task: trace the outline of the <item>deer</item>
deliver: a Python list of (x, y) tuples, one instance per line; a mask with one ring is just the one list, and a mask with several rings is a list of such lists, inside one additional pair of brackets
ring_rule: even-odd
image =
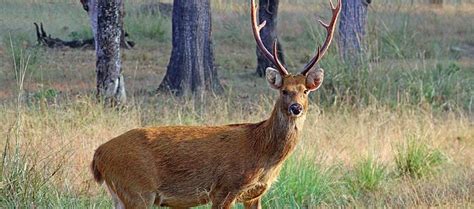
[(213, 209), (230, 209), (235, 202), (242, 203), (246, 209), (260, 209), (262, 197), (276, 180), (284, 162), (294, 151), (302, 131), (308, 108), (308, 95), (319, 88), (323, 82), (324, 72), (321, 68), (313, 68), (327, 52), (333, 38), (335, 26), (341, 9), (341, 0), (334, 6), (330, 0), (332, 16), (329, 24), (319, 21), (326, 30), (326, 37), (322, 46), (318, 47), (314, 57), (307, 63), (299, 74), (290, 74), (278, 59), (276, 39), (273, 43), (272, 53), (265, 47), (260, 36), (260, 31), (267, 22), (257, 23), (255, 0), (251, 0), (250, 14), (253, 34), (259, 49), (275, 66), (266, 68), (266, 79), (271, 88), (280, 91), (269, 118), (257, 123), (247, 123), (216, 126), (167, 126), (136, 128), (116, 137), (101, 145), (95, 151), (91, 165), (93, 177), (101, 185), (104, 181), (116, 208), (149, 208), (155, 205), (177, 209), (188, 208), (210, 203)]

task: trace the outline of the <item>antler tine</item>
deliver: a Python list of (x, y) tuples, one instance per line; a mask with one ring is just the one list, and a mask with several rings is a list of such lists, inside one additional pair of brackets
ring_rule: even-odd
[(263, 43), (261, 39), (260, 32), (262, 28), (266, 25), (266, 21), (264, 21), (260, 24), (257, 23), (257, 17), (256, 13), (257, 7), (255, 4), (255, 0), (251, 0), (251, 8), (252, 28), (253, 34), (256, 41), (259, 49), (264, 55), (264, 56), (274, 64), (279, 72), (283, 75), (288, 75), (288, 72), (278, 59), (277, 54), (275, 51), (273, 56), (267, 49)]
[(343, 0), (339, 0), (335, 8), (334, 6), (331, 0), (330, 0), (330, 4), (332, 13), (332, 17), (331, 22), (327, 24), (320, 20), (318, 20), (321, 25), (326, 29), (327, 33), (327, 35), (325, 41), (321, 47), (318, 47), (316, 54), (304, 68), (302, 72), (301, 73), (302, 75), (306, 75), (309, 70), (317, 63), (319, 62), (322, 57), (323, 57), (332, 41), (337, 20), (340, 12), (341, 6), (341, 1)]
[(277, 43), (277, 39), (275, 39), (273, 43), (273, 49), (274, 63), (276, 63), (276, 65), (280, 72), (281, 73), (284, 75), (288, 75), (289, 74), (288, 72), (280, 61), (278, 57)]

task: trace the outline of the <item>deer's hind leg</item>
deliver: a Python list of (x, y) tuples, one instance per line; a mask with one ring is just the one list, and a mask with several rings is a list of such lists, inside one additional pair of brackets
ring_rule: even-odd
[(125, 205), (124, 204), (120, 199), (115, 191), (106, 183), (105, 185), (111, 196), (114, 204), (114, 208), (117, 209), (125, 209)]
[[(152, 192), (137, 193), (129, 192), (124, 194), (123, 195), (124, 196), (123, 200), (125, 207), (125, 209), (145, 209), (152, 208), (153, 205), (155, 200), (156, 194)], [(121, 196), (123, 196), (122, 195), (118, 195)]]
[(106, 184), (109, 191), (113, 199), (115, 208), (118, 209), (147, 209), (152, 207), (154, 202), (155, 202), (156, 193), (152, 192), (144, 192), (140, 193), (132, 191), (129, 191), (125, 189), (114, 187), (112, 187), (107, 184)]

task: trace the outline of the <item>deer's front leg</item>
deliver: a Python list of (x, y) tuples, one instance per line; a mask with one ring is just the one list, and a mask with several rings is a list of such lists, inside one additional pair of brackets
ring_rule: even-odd
[(251, 202), (251, 200), (253, 200), (257, 198), (259, 198), (266, 192), (268, 187), (266, 183), (256, 183), (256, 184), (252, 186), (248, 189), (240, 194), (238, 198), (238, 201), (243, 202)]

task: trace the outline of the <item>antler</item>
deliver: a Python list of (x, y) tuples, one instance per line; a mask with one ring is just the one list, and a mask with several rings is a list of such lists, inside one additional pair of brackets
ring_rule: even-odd
[(302, 72), (301, 73), (302, 75), (306, 75), (309, 70), (317, 63), (320, 61), (320, 60), (324, 55), (328, 48), (331, 43), (334, 34), (335, 24), (338, 18), (340, 12), (341, 6), (341, 1), (343, 0), (338, 0), (338, 4), (335, 8), (331, 0), (329, 0), (332, 12), (332, 18), (330, 24), (326, 24), (320, 20), (319, 21), (320, 24), (326, 29), (327, 33), (327, 35), (324, 43), (321, 48), (319, 46), (316, 54), (304, 68)]
[(264, 21), (260, 24), (257, 24), (257, 20), (256, 13), (257, 6), (255, 4), (255, 0), (251, 0), (251, 12), (252, 24), (253, 34), (255, 39), (257, 43), (257, 45), (260, 50), (268, 60), (270, 60), (276, 67), (279, 72), (283, 75), (287, 75), (289, 74), (285, 67), (282, 65), (278, 58), (277, 53), (277, 41), (275, 38), (273, 45), (273, 55), (267, 50), (261, 39), (260, 34), (260, 30), (266, 25), (266, 21)]

